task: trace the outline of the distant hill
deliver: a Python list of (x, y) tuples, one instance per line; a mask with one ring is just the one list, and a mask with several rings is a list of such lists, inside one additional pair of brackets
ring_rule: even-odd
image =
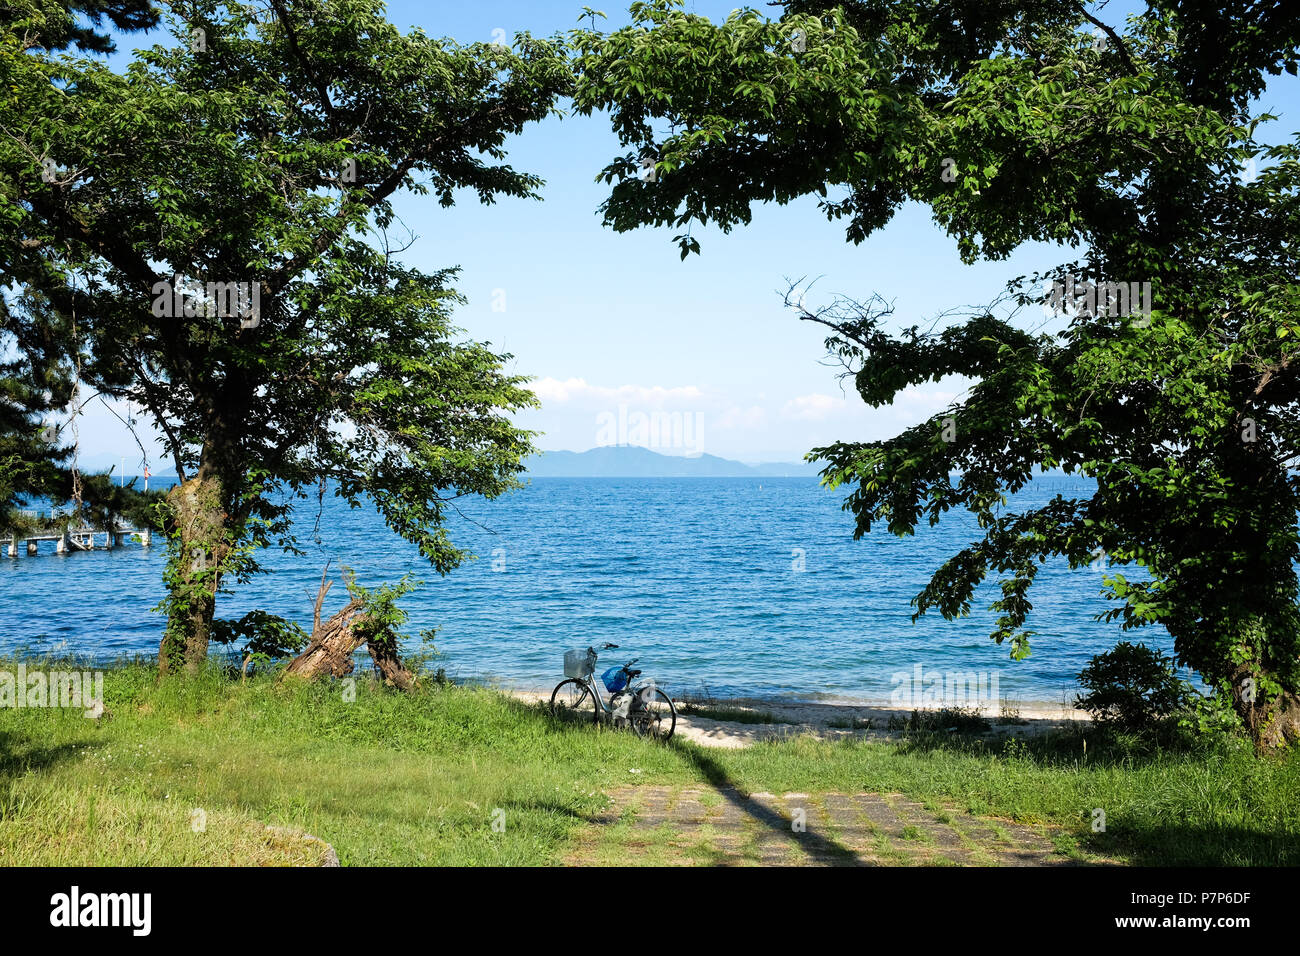
[[(129, 478), (140, 473), (141, 463), (138, 451), (133, 449), (131, 454), (126, 455), (124, 464), (122, 456), (104, 452), (84, 454), (78, 458), (78, 468), (85, 473), (99, 473), (112, 471), (114, 478), (120, 477), (125, 467), (125, 474)], [(175, 478), (175, 467), (170, 458), (164, 457), (154, 460), (150, 466), (151, 474), (160, 477), (170, 476)]]
[[(596, 447), (584, 452), (560, 451), (542, 452), (526, 460), (527, 475), (534, 477), (816, 477), (819, 467), (806, 463), (763, 463), (752, 465), (707, 454), (688, 457), (662, 454), (641, 446), (620, 445)], [(80, 466), (86, 473), (112, 470), (115, 481), (121, 476), (121, 459), (103, 453), (82, 459)], [(151, 469), (152, 477), (175, 480), (175, 467), (160, 460), (153, 463)], [(128, 458), (125, 473), (128, 480), (140, 472), (139, 460)]]
[(686, 457), (661, 454), (639, 446), (618, 445), (597, 447), (584, 452), (559, 451), (543, 452), (525, 461), (529, 477), (758, 477), (817, 476), (818, 467), (807, 463), (771, 463), (750, 465), (708, 454)]

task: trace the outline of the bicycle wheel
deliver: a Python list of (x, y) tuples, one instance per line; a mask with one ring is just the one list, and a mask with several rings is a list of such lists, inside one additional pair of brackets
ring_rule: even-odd
[(671, 738), (675, 729), (676, 713), (672, 700), (664, 691), (658, 688), (644, 688), (639, 691), (629, 716), (634, 730), (639, 736), (650, 737), (666, 741)]
[(590, 710), (593, 724), (599, 721), (599, 703), (584, 681), (577, 679), (566, 679), (558, 684), (553, 691), (550, 702), (551, 714), (558, 716), (574, 716), (585, 720), (585, 711)]

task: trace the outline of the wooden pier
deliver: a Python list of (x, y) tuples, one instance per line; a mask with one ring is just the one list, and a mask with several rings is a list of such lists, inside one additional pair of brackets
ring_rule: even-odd
[[(94, 529), (88, 526), (57, 531), (34, 533), (10, 533), (6, 551), (8, 558), (17, 558), (19, 554), (19, 541), (26, 541), (26, 555), (33, 556), (38, 554), (40, 542), (55, 541), (55, 554), (64, 554), (83, 551), (110, 550), (121, 547), (128, 538), (138, 538), (142, 546), (149, 547), (152, 542), (152, 531), (147, 528), (143, 530), (119, 525), (112, 529)], [(104, 538), (102, 546), (96, 543), (99, 536)]]

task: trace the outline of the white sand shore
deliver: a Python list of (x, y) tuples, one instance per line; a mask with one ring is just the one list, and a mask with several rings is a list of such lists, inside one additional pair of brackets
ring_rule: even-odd
[[(863, 701), (806, 702), (782, 699), (734, 698), (697, 702), (700, 713), (679, 713), (676, 734), (701, 745), (728, 748), (744, 747), (759, 741), (810, 735), (824, 739), (854, 738), (885, 739), (901, 737), (913, 709)], [(992, 726), (981, 735), (990, 739), (1035, 736), (1079, 722), (1090, 722), (1089, 715), (1066, 704), (1037, 701), (1004, 701), (1000, 707), (985, 708), (982, 713)], [(527, 688), (496, 686), (498, 690), (529, 702), (549, 701), (551, 688)], [(721, 720), (703, 715), (720, 710), (749, 712), (756, 717), (770, 715), (779, 722), (751, 722), (744, 720)], [(938, 708), (916, 708), (924, 712)]]

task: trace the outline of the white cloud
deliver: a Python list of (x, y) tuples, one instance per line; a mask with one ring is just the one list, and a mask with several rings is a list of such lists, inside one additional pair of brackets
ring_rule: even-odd
[[(650, 447), (702, 451), (742, 460), (797, 461), (809, 448), (840, 440), (885, 438), (940, 412), (963, 395), (967, 381), (955, 378), (901, 390), (891, 408), (870, 409), (852, 389), (791, 395), (777, 393), (770, 387), (752, 392), (742, 386), (723, 389), (710, 386), (596, 385), (583, 378), (545, 377), (531, 383), (544, 406), (527, 414), (520, 424), (544, 432), (543, 448), (581, 450), (609, 442), (637, 444), (642, 418), (653, 423), (658, 415), (681, 416), (681, 440), (649, 442)], [(626, 420), (626, 437), (618, 430)]]
[(755, 405), (747, 408), (732, 406), (726, 409), (718, 418), (714, 424), (716, 428), (729, 430), (746, 429), (756, 429), (764, 427), (767, 423), (767, 412), (759, 406)]
[(534, 380), (529, 386), (544, 403), (627, 404), (654, 407), (686, 403), (698, 405), (706, 399), (704, 392), (696, 386), (686, 386), (670, 388), (629, 384), (614, 387), (596, 386), (581, 378), (571, 378), (563, 381), (549, 377)]
[[(786, 420), (817, 422), (839, 419), (865, 419), (871, 411), (855, 394), (850, 392), (843, 395), (816, 393), (798, 396), (785, 402), (781, 408), (779, 418)], [(937, 388), (910, 386), (897, 393), (892, 404), (892, 411), (896, 417), (921, 419), (946, 408), (963, 393)]]
[(793, 398), (782, 405), (781, 418), (811, 421), (821, 421), (845, 411), (850, 407), (845, 399), (825, 394), (816, 393)]

